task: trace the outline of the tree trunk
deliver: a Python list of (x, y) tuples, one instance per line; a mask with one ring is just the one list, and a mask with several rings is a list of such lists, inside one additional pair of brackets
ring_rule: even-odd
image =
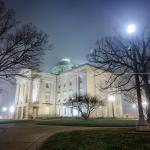
[(138, 105), (139, 117), (138, 124), (136, 128), (138, 131), (145, 131), (149, 130), (149, 127), (144, 117), (144, 115), (142, 105), (141, 90), (140, 86), (139, 75), (137, 74), (135, 74), (136, 89), (137, 95)]
[(148, 103), (147, 109), (148, 113), (147, 111), (147, 119), (149, 124), (150, 122), (150, 85), (148, 79), (148, 75), (146, 74), (145, 73), (142, 77), (142, 78), (144, 82), (144, 89), (145, 93)]
[(133, 49), (133, 54), (134, 64), (133, 62), (134, 68), (135, 78), (136, 90), (137, 94), (138, 106), (139, 118), (138, 123), (136, 127), (136, 128), (138, 131), (142, 131), (149, 130), (149, 127), (144, 117), (143, 109), (142, 104), (141, 90), (141, 86), (138, 71), (137, 61), (136, 52), (134, 48)]
[(145, 122), (144, 119), (145, 121), (144, 117), (142, 105), (141, 93), (140, 84), (139, 78), (138, 74), (135, 74), (136, 90), (137, 94), (138, 105), (139, 115), (139, 121), (138, 125), (145, 125)]

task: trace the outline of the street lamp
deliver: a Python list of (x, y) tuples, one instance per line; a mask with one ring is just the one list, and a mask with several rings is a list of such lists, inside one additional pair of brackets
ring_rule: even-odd
[(2, 107), (2, 112), (6, 112), (7, 111), (7, 107)]
[(10, 106), (9, 111), (11, 112), (9, 113), (14, 113), (15, 108), (13, 107), (15, 106)]
[(129, 24), (127, 27), (127, 31), (130, 35), (131, 34), (135, 33), (136, 29), (136, 25), (134, 24)]
[(111, 103), (112, 107), (112, 111), (113, 119), (115, 117), (114, 110), (114, 106), (113, 102), (115, 101), (115, 96), (113, 95), (109, 95), (108, 99)]
[(136, 108), (136, 104), (132, 104), (132, 108), (135, 109)]

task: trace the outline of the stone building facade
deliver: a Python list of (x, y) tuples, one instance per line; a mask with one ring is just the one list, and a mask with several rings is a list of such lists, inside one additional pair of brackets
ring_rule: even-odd
[[(50, 73), (37, 72), (29, 69), (23, 70), (22, 69), (22, 73), (27, 75), (29, 78), (22, 77), (20, 76), (16, 77), (16, 86), (15, 109), (15, 119), (25, 119), (45, 117), (65, 117), (80, 116), (78, 109), (73, 109), (65, 104), (69, 98), (75, 94), (80, 95), (85, 95), (87, 94), (92, 96), (96, 96), (100, 99), (104, 101), (105, 105), (97, 108), (91, 115), (91, 117), (115, 117), (120, 118), (123, 116), (122, 111), (122, 104), (121, 95), (116, 89), (115, 94), (113, 90), (113, 95), (116, 99), (112, 102), (109, 101), (108, 98), (112, 94), (112, 90), (110, 89), (103, 91), (100, 90), (101, 88), (109, 78), (109, 73), (102, 75), (96, 75), (101, 73), (103, 71), (88, 64), (84, 64), (76, 67), (72, 65), (69, 59), (62, 59), (52, 70), (52, 72)], [(68, 67), (71, 66), (71, 68)]]

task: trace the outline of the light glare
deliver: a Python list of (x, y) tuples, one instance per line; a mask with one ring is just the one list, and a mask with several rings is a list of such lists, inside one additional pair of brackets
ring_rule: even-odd
[(115, 96), (114, 95), (110, 95), (108, 98), (109, 101), (114, 101), (115, 100)]
[(142, 103), (142, 104), (144, 107), (148, 105), (149, 104), (145, 101), (143, 102)]
[(131, 34), (135, 32), (136, 31), (136, 27), (135, 24), (131, 24), (127, 26), (127, 32)]
[(3, 107), (2, 110), (4, 112), (8, 111), (7, 110), (7, 107)]
[(14, 106), (11, 106), (9, 109), (10, 112), (13, 113), (15, 109)]
[(136, 109), (134, 108), (136, 108), (136, 104), (132, 104), (132, 108)]

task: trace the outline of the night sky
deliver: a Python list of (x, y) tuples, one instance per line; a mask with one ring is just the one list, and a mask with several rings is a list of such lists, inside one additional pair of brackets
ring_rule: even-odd
[(120, 30), (125, 30), (125, 26), (129, 23), (136, 23), (137, 27), (141, 25), (145, 20), (149, 20), (150, 6), (150, 1), (148, 0), (112, 0), (5, 0), (7, 7), (15, 9), (17, 19), (24, 23), (31, 22), (50, 36), (49, 40), (54, 46), (53, 50), (46, 55), (44, 63), (41, 67), (43, 71), (48, 71), (60, 58), (64, 57), (68, 57), (76, 64), (80, 64), (86, 61), (85, 57), (89, 50), (95, 46), (95, 41), (103, 36), (112, 34), (115, 29), (120, 27)]
[(14, 9), (16, 13), (17, 18), (24, 23), (31, 22), (47, 33), (50, 37), (49, 40), (54, 46), (53, 51), (46, 55), (45, 63), (42, 67), (43, 70), (48, 71), (60, 58), (65, 57), (69, 57), (74, 63), (79, 64), (86, 61), (85, 55), (89, 52), (89, 49), (93, 48), (96, 40), (102, 36), (108, 35), (112, 33), (118, 27), (124, 30), (126, 25), (129, 23), (136, 23), (138, 27), (138, 25), (145, 20), (149, 18), (150, 1), (148, 0), (147, 1), (141, 0), (142, 1), (134, 0), (82, 0), (5, 0), (8, 7)]

